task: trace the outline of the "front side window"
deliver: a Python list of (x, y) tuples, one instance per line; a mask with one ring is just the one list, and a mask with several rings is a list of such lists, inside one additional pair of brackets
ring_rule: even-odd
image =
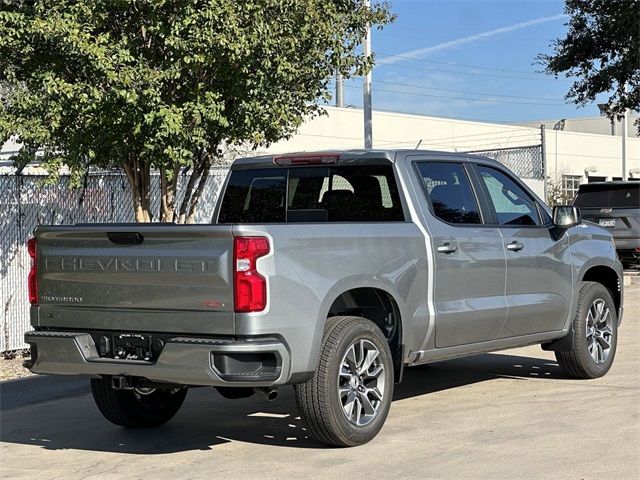
[(462, 165), (458, 163), (446, 162), (421, 162), (417, 164), (421, 177), (435, 216), (446, 222), (456, 224), (478, 224), (482, 223), (477, 201), (466, 173)]
[(391, 165), (359, 165), (355, 166), (320, 166), (233, 170), (223, 199), (219, 217), (219, 223), (269, 223), (292, 222), (358, 222), (405, 221), (393, 170)]
[(534, 201), (516, 182), (500, 171), (490, 167), (479, 165), (478, 170), (481, 179), (485, 186), (492, 206), (496, 215), (497, 223), (500, 225), (531, 226), (540, 225), (540, 221), (537, 209)]

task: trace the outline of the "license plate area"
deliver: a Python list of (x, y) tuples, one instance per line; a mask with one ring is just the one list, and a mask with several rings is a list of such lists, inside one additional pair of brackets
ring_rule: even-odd
[(151, 336), (142, 334), (132, 334), (125, 333), (113, 335), (113, 346), (111, 350), (114, 359), (153, 361), (153, 354), (151, 346)]
[(614, 219), (599, 219), (599, 225), (603, 227), (612, 228), (614, 228), (616, 225), (616, 220)]

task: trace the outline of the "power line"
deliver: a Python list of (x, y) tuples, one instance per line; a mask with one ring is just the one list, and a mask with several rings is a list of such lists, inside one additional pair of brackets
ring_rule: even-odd
[(539, 141), (539, 135), (537, 138), (534, 136), (524, 134), (526, 135), (514, 135), (506, 137), (495, 137), (489, 138), (452, 140), (447, 142), (439, 143), (444, 141), (435, 140), (423, 139), (424, 142), (431, 143), (437, 143), (440, 145), (462, 145), (471, 143), (474, 144), (492, 142), (498, 143), (502, 142), (506, 142), (524, 140), (528, 141), (535, 137)]
[(486, 92), (480, 92), (448, 89), (424, 86), (420, 85), (402, 83), (398, 82), (392, 82), (381, 80), (376, 80), (376, 83), (381, 83), (385, 84), (402, 86), (421, 89), (430, 90), (443, 91), (447, 92), (468, 94), (479, 95), (485, 95), (489, 96), (510, 98), (519, 99), (526, 99), (548, 101), (554, 101), (563, 102), (562, 100), (558, 100), (550, 98), (538, 97), (518, 96), (502, 94), (498, 94)]
[(513, 129), (505, 129), (492, 132), (486, 132), (475, 134), (459, 135), (447, 137), (443, 137), (432, 139), (433, 140), (441, 140), (462, 139), (470, 137), (487, 136), (492, 136), (497, 135), (503, 133), (520, 133), (524, 134), (525, 130), (532, 135), (539, 134), (538, 131), (530, 127), (513, 127)]
[(442, 141), (451, 143), (452, 142), (463, 142), (461, 143), (475, 142), (489, 140), (496, 140), (515, 138), (529, 138), (538, 136), (540, 134), (520, 132), (522, 133), (514, 132), (510, 134), (489, 134), (482, 136), (479, 138), (473, 138), (455, 137), (447, 139), (434, 138), (429, 141)]
[(619, 160), (621, 156), (617, 155), (613, 156), (603, 155), (591, 155), (578, 153), (572, 154), (574, 153), (552, 153), (554, 154), (549, 153), (550, 156), (556, 155), (561, 156), (581, 157), (594, 158), (602, 158), (615, 159)]
[[(535, 106), (543, 106), (566, 107), (573, 107), (572, 105), (568, 105), (549, 103), (544, 103), (522, 102), (503, 100), (480, 99), (468, 97), (459, 97), (439, 95), (420, 93), (402, 91), (381, 89), (374, 89), (378, 92), (399, 94), (403, 95), (416, 96), (457, 100), (473, 101), (477, 102), (507, 104), (515, 104)], [(349, 85), (345, 85), (346, 88), (358, 88), (360, 87)]]
[(319, 137), (324, 138), (326, 137), (339, 139), (352, 140), (357, 140), (361, 141), (362, 139), (363, 138), (355, 137), (349, 137), (332, 135), (320, 134), (300, 133), (296, 133), (295, 136), (300, 136)]
[[(536, 137), (540, 134), (537, 129), (530, 127), (521, 127), (515, 126), (508, 129), (504, 129), (495, 131), (472, 134), (467, 134), (444, 137), (440, 137), (428, 139), (422, 138), (423, 141), (431, 142), (453, 140), (460, 142), (467, 142), (477, 140), (500, 140), (513, 138), (532, 137)], [(326, 137), (351, 140), (362, 140), (357, 137), (350, 137), (331, 135), (304, 133), (299, 133), (296, 135), (316, 137)], [(386, 140), (382, 140), (375, 143), (386, 142), (391, 142), (396, 143), (396, 141)], [(402, 143), (409, 143), (414, 140), (410, 140)], [(477, 137), (483, 137), (478, 139)]]
[[(531, 135), (526, 135), (520, 134), (515, 136), (494, 138), (484, 138), (472, 140), (470, 139), (465, 140), (461, 139), (455, 142), (445, 143), (438, 143), (440, 139), (430, 139), (424, 138), (412, 140), (405, 140), (401, 141), (395, 140), (375, 140), (374, 145), (391, 148), (393, 147), (398, 148), (405, 145), (409, 147), (415, 147), (420, 141), (423, 145), (435, 147), (462, 148), (470, 149), (512, 142), (518, 143), (523, 141), (531, 139)], [(334, 135), (303, 133), (298, 133), (297, 136), (340, 139), (341, 140), (362, 141), (357, 137), (350, 137)], [(349, 148), (360, 148), (360, 144), (357, 145)]]
[(510, 79), (536, 81), (540, 81), (555, 82), (559, 79), (547, 78), (538, 78), (534, 77), (528, 78), (522, 76), (504, 75), (493, 74), (489, 73), (448, 70), (439, 68), (413, 65), (408, 65), (401, 63), (396, 63), (392, 64), (381, 64), (373, 65), (377, 68), (387, 67), (394, 67), (417, 70), (422, 71), (450, 73), (459, 75), (480, 76), (497, 78)]
[(539, 143), (539, 139), (523, 138), (505, 138), (501, 139), (494, 139), (470, 143), (460, 142), (445, 143), (437, 142), (431, 142), (428, 140), (423, 139), (423, 145), (430, 147), (443, 147), (455, 149), (492, 149), (505, 146), (519, 146), (525, 144), (530, 144), (535, 141)]
[(404, 55), (392, 54), (382, 52), (378, 52), (385, 58), (394, 58), (405, 59), (417, 62), (433, 64), (440, 64), (454, 67), (475, 68), (486, 70), (497, 71), (511, 73), (518, 73), (530, 75), (538, 73), (534, 71), (515, 70), (499, 67), (495, 67), (475, 65), (452, 62), (441, 61), (422, 59)]
[(477, 148), (481, 146), (495, 144), (502, 144), (512, 142), (516, 142), (518, 143), (526, 141), (528, 142), (533, 140), (533, 136), (537, 141), (540, 138), (530, 134), (517, 134), (519, 135), (504, 136), (496, 138), (462, 139), (457, 141), (457, 139), (447, 143), (442, 143), (437, 139), (430, 139), (423, 137), (417, 140), (397, 141), (386, 140), (381, 140), (375, 143), (381, 143), (389, 145), (408, 144), (415, 144), (419, 141), (426, 145), (432, 145), (445, 146), (453, 148), (460, 146), (467, 148)]

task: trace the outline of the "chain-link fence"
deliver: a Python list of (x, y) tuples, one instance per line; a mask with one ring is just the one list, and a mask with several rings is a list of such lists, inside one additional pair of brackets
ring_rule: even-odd
[(542, 145), (532, 145), (534, 146), (515, 147), (490, 150), (482, 150), (466, 152), (491, 158), (501, 163), (507, 167), (519, 177), (523, 179), (544, 180), (545, 174), (545, 168), (543, 158)]
[(483, 150), (466, 152), (491, 158), (501, 163), (510, 169), (528, 185), (538, 196), (546, 201), (545, 172), (544, 155), (542, 145), (534, 145), (530, 146), (517, 147), (489, 150)]
[[(27, 294), (27, 276), (31, 265), (25, 244), (36, 226), (44, 224), (59, 224), (129, 222), (134, 222), (131, 193), (126, 176), (119, 174), (92, 173), (88, 176), (83, 188), (69, 189), (70, 178), (64, 176), (54, 185), (44, 184), (45, 177), (33, 176), (0, 176), (0, 281), (0, 305), (3, 311), (0, 327), (0, 353), (26, 348), (22, 334), (30, 328)], [(222, 168), (211, 171), (199, 202), (196, 217), (196, 223), (207, 223), (211, 221), (213, 207), (228, 170)], [(157, 219), (160, 206), (159, 187), (159, 175), (152, 175), (152, 190), (151, 209)], [(181, 201), (189, 176), (181, 176), (178, 183), (177, 200)]]

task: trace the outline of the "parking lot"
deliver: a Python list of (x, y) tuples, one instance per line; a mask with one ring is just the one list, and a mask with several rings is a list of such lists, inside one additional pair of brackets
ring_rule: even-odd
[(640, 284), (626, 287), (626, 313), (620, 333), (616, 362), (607, 377), (589, 382), (563, 379), (552, 353), (533, 346), (409, 369), (404, 383), (398, 386), (390, 414), (382, 433), (368, 445), (352, 449), (329, 449), (307, 437), (297, 413), (291, 389), (284, 389), (276, 402), (270, 403), (259, 396), (236, 401), (225, 400), (210, 389), (193, 389), (175, 420), (156, 430), (129, 431), (113, 426), (98, 413), (85, 382), (31, 378), (21, 381), (20, 387), (2, 383), (2, 407), (0, 423), (0, 478), (27, 478), (288, 478), (339, 477), (420, 478), (610, 478), (625, 479), (640, 478)]

